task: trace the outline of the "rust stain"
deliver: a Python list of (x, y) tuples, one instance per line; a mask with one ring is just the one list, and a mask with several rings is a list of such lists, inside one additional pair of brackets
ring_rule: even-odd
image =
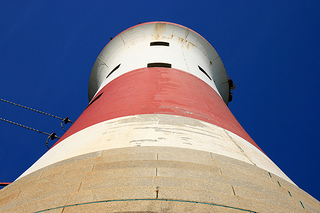
[(196, 45), (191, 42), (188, 43), (195, 47)]
[[(196, 46), (196, 45), (189, 41), (186, 47), (188, 50), (190, 47), (190, 45), (194, 47)], [(187, 43), (187, 40), (186, 41)]]
[(154, 34), (152, 35), (154, 35), (154, 39), (158, 40), (159, 39), (161, 38), (163, 33), (165, 32), (166, 28), (166, 23), (156, 23), (155, 26), (154, 30)]
[(183, 43), (184, 39), (180, 37), (178, 37), (178, 41), (182, 43)]

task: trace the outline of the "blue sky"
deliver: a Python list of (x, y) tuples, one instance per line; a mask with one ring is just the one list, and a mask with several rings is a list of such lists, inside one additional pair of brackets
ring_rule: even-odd
[[(237, 87), (234, 93), (234, 98), (229, 107), (240, 123), (270, 158), (300, 187), (319, 200), (320, 196), (320, 170), (320, 144), (319, 135), (320, 105), (318, 89), (320, 59), (320, 26), (319, 1), (160, 1), (154, 3), (149, 1), (66, 1), (8, 1), (0, 0), (0, 98), (26, 105), (62, 117), (69, 116), (74, 122), (88, 104), (87, 92), (88, 82), (91, 70), (97, 56), (110, 39), (122, 31), (140, 22), (157, 21), (168, 21), (184, 25), (196, 31), (208, 40), (218, 52), (226, 68), (228, 74), (234, 81)], [(0, 121), (0, 182), (12, 182), (48, 150), (45, 144), (47, 136)], [(50, 133), (55, 131), (59, 137), (63, 134), (59, 120), (28, 111), (0, 101), (0, 117), (20, 123)]]

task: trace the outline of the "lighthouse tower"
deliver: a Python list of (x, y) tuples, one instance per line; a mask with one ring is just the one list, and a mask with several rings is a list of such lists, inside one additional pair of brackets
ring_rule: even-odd
[(218, 54), (208, 41), (192, 30), (180, 25), (164, 22), (150, 22), (129, 28), (111, 40), (99, 55), (93, 67), (89, 82), (89, 104), (82, 114), (57, 143), (14, 182), (0, 191), (0, 212), (138, 212), (320, 212), (320, 203), (293, 183), (265, 154), (241, 126), (229, 110), (227, 106), (232, 97), (230, 90), (235, 87), (228, 77), (223, 64)]

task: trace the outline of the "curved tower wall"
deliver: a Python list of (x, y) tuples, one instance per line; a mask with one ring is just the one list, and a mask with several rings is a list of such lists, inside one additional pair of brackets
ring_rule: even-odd
[(153, 212), (170, 211), (257, 211), (286, 211), (289, 207), (292, 211), (319, 210), (319, 202), (300, 189), (268, 158), (237, 121), (227, 107), (229, 99), (230, 87), (225, 69), (219, 56), (212, 46), (200, 35), (184, 26), (165, 22), (152, 22), (134, 26), (121, 33), (109, 42), (97, 58), (91, 73), (88, 92), (90, 103), (79, 118), (56, 144), (12, 184), (1, 191), (0, 195), (6, 202), (0, 202), (0, 210), (15, 211), (29, 208), (33, 211), (85, 211), (92, 209), (120, 212), (133, 211), (149, 211)]

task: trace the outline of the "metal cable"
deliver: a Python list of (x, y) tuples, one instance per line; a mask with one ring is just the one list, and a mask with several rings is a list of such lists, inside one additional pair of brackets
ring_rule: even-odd
[(42, 114), (52, 117), (59, 119), (63, 121), (66, 121), (67, 119), (67, 122), (74, 123), (73, 121), (69, 120), (69, 118), (68, 117), (64, 119), (60, 117), (54, 115), (48, 114), (50, 113), (43, 112), (39, 110), (34, 109), (23, 105), (19, 104), (6, 100), (0, 98), (1, 101), (17, 106), (23, 108), (36, 112)]
[(55, 132), (54, 132), (50, 134), (49, 133), (38, 130), (24, 125), (11, 121), (4, 119), (0, 117), (0, 121), (1, 120), (8, 123), (21, 127), (31, 130), (32, 130), (36, 132), (48, 135), (48, 137), (46, 141), (46, 144), (49, 149), (48, 141), (50, 137), (51, 140), (54, 140), (56, 138), (60, 139), (61, 138), (57, 136)]
[(11, 121), (4, 119), (0, 117), (0, 120), (4, 121), (11, 124), (22, 127), (27, 129), (32, 130), (36, 132), (41, 133), (48, 135), (52, 135), (51, 134), (44, 132), (41, 131), (27, 126), (21, 124)]

